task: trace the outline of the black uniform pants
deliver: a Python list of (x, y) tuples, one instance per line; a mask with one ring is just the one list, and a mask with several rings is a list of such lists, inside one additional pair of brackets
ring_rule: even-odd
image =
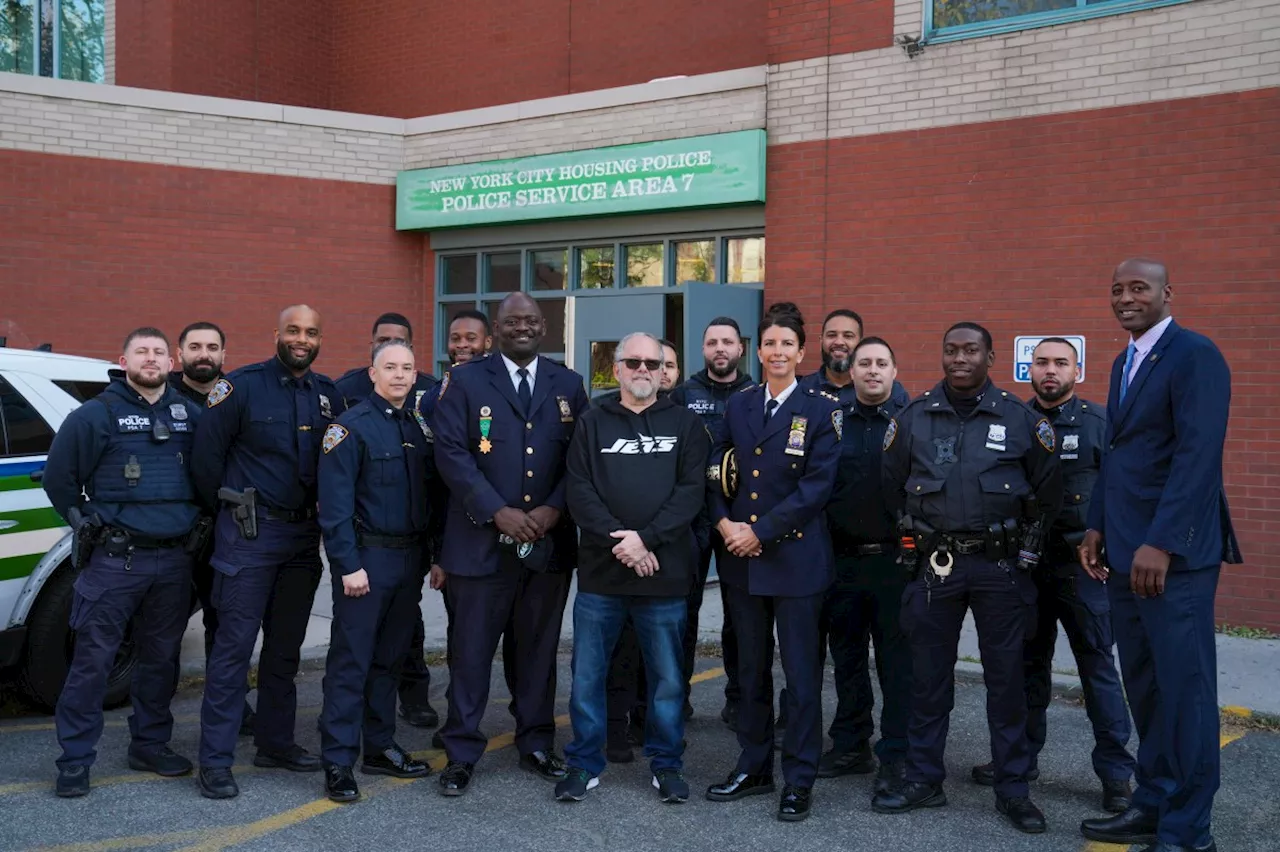
[(429, 565), (426, 560), (418, 573), (416, 584), (416, 595), (418, 606), (412, 618), (411, 631), (408, 649), (404, 659), (399, 678), (398, 691), (401, 704), (407, 706), (421, 706), (429, 704), (431, 675), (425, 660), (425, 627), (421, 610), (421, 602)]
[(931, 576), (925, 556), (920, 578), (909, 583), (903, 597), (903, 627), (909, 639), (913, 663), (913, 686), (905, 778), (910, 782), (940, 784), (945, 779), (944, 752), (955, 695), (954, 685), (958, 643), (966, 611), (972, 609), (977, 630), (987, 696), (986, 706), (998, 797), (1027, 797), (1030, 752), (1026, 731), (1028, 710), (1024, 690), (1024, 644), (1033, 626), (1036, 587), (1026, 573), (1015, 570), (1009, 560), (993, 561), (982, 555), (956, 555), (950, 576), (943, 578)]
[[(204, 633), (204, 650), (206, 672), (209, 667), (218, 625), (217, 611), (213, 603), (213, 587), (215, 571), (205, 558), (195, 564), (192, 575), (192, 591), (189, 611), (193, 611), (198, 604), (201, 610)], [(181, 664), (180, 653), (174, 658), (175, 674), (175, 687), (180, 680)], [(253, 709), (246, 698), (244, 702), (243, 720), (250, 720), (253, 715)], [(246, 684), (246, 692), (250, 688)]]
[(903, 593), (908, 579), (892, 553), (836, 558), (836, 581), (827, 592), (823, 610), (823, 631), (832, 656), (838, 708), (829, 729), (835, 753), (842, 754), (866, 747), (875, 731), (873, 716), (875, 698), (870, 677), (869, 648), (874, 641), (877, 677), (881, 691), (880, 737), (874, 750), (883, 763), (905, 759), (907, 747), (907, 727), (911, 690), (911, 651), (900, 625)]
[(801, 597), (752, 596), (747, 590), (722, 583), (736, 625), (738, 644), (738, 674), (741, 690), (737, 735), (741, 751), (737, 767), (738, 773), (772, 775), (774, 752), (774, 726), (772, 677), (775, 624), (787, 686), (783, 702), (789, 721), (783, 736), (781, 764), (785, 783), (807, 788), (813, 785), (822, 748), (822, 674), (820, 624), (824, 593)]
[(449, 575), (447, 584), (454, 628), (450, 637), (450, 684), (448, 692), (448, 718), (441, 732), (449, 759), (475, 764), (484, 753), (487, 742), (479, 728), (489, 701), (490, 673), (500, 637), (509, 632), (512, 646), (513, 709), (516, 720), (515, 742), (520, 755), (553, 749), (555, 733), (556, 656), (570, 579), (569, 573), (533, 573), (511, 559), (495, 573), (481, 576)]

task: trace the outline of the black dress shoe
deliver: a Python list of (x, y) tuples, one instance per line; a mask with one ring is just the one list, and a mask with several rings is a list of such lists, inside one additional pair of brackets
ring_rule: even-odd
[(343, 803), (357, 801), (360, 797), (359, 789), (353, 774), (351, 767), (334, 764), (326, 764), (324, 768), (325, 774), (325, 785), (328, 798), (333, 801)]
[(1025, 833), (1033, 834), (1044, 833), (1047, 829), (1045, 817), (1041, 810), (1027, 797), (997, 797), (996, 804), (996, 809), (1007, 818), (1014, 827)]
[(566, 777), (566, 768), (562, 760), (553, 752), (536, 751), (529, 754), (521, 756), (519, 763), (520, 767), (546, 780), (558, 782)]
[(921, 807), (939, 807), (948, 804), (942, 785), (917, 782), (904, 782), (898, 789), (873, 795), (871, 806), (876, 813), (905, 813)]
[(253, 760), (254, 765), (261, 768), (280, 768), (302, 773), (319, 772), (322, 768), (322, 763), (320, 759), (295, 743), (287, 752), (276, 752), (259, 749)]
[(193, 767), (191, 761), (184, 757), (175, 753), (169, 747), (165, 746), (158, 749), (147, 751), (136, 750), (130, 747), (128, 754), (128, 764), (133, 770), (151, 772), (164, 777), (175, 777), (191, 774)]
[(1136, 807), (1131, 807), (1122, 814), (1108, 818), (1090, 819), (1082, 821), (1080, 829), (1083, 836), (1088, 839), (1100, 842), (1120, 845), (1153, 844), (1157, 842), (1158, 819), (1156, 815), (1149, 814)]
[(809, 815), (811, 804), (811, 788), (788, 785), (784, 785), (777, 816), (778, 821), (795, 822), (805, 820)]
[(874, 793), (887, 793), (897, 789), (904, 783), (905, 764), (902, 759), (881, 762), (873, 787)]
[(1161, 842), (1157, 842), (1143, 848), (1140, 852), (1217, 852), (1216, 841), (1210, 841), (1209, 845), (1202, 847), (1196, 847), (1175, 845)]
[(847, 752), (839, 752), (834, 748), (822, 755), (817, 768), (817, 776), (821, 778), (833, 778), (853, 774), (868, 774), (875, 771), (876, 765), (874, 754), (868, 745), (863, 745)]
[(89, 778), (90, 772), (89, 766), (68, 766), (60, 769), (55, 788), (55, 794), (62, 798), (72, 798), (88, 795), (90, 788)]
[(1102, 782), (1102, 809), (1110, 813), (1122, 814), (1131, 807), (1132, 794), (1129, 780), (1111, 780)]
[(198, 782), (201, 794), (204, 798), (217, 799), (229, 799), (238, 796), (239, 790), (230, 768), (224, 767), (200, 767), (198, 774)]
[(393, 742), (391, 745), (377, 753), (365, 753), (360, 767), (362, 774), (386, 775), (399, 778), (414, 778), (427, 777), (432, 771), (426, 763), (416, 760), (402, 748)]
[(402, 703), (399, 712), (406, 723), (412, 726), (422, 728), (433, 728), (439, 726), (439, 716), (437, 712), (429, 703), (419, 704), (408, 704)]
[[(978, 785), (990, 787), (994, 786), (995, 782), (995, 771), (993, 762), (980, 765), (974, 766), (971, 773), (972, 780)], [(1026, 779), (1029, 782), (1036, 781), (1040, 776), (1038, 767), (1033, 767), (1027, 772)]]
[(473, 776), (475, 765), (471, 763), (456, 761), (449, 761), (442, 773), (438, 778), (439, 791), (442, 796), (451, 797), (462, 796), (466, 791)]
[(776, 788), (771, 774), (755, 775), (733, 772), (724, 783), (713, 785), (708, 788), (706, 795), (707, 800), (721, 802), (738, 800), (750, 796), (768, 794), (774, 792)]

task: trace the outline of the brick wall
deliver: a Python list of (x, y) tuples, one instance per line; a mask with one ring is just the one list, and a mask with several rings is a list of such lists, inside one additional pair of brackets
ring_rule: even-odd
[(887, 47), (893, 43), (895, 0), (769, 0), (767, 14), (767, 57), (771, 64), (803, 61), (807, 59)]
[(235, 366), (270, 356), (277, 312), (289, 303), (306, 301), (325, 317), (325, 338), (317, 369), (336, 376), (368, 356), (368, 325), (381, 311), (400, 311), (414, 320), (430, 352), (430, 299), (424, 275), (423, 237), (393, 231), (393, 187), (163, 166), (0, 150), (0, 278), (5, 284), (0, 320), (12, 321), (29, 341), (51, 341), (57, 351), (115, 359), (123, 336), (131, 326), (154, 325), (175, 334), (190, 320), (207, 319), (220, 323), (229, 335), (228, 354)]
[(1216, 340), (1233, 369), (1233, 403), (1226, 464), (1228, 494), (1247, 564), (1226, 570), (1220, 586), (1218, 617), (1232, 623), (1280, 629), (1280, 434), (1273, 417), (1280, 405), (1268, 358), (1280, 333), (1280, 272), (1276, 260), (1280, 188), (1280, 89), (1138, 106), (771, 147), (768, 217), (770, 298), (793, 297), (812, 319), (835, 307), (855, 307), (871, 332), (887, 337), (897, 350), (904, 382), (917, 393), (940, 379), (940, 338), (947, 325), (964, 318), (985, 323), (997, 340), (996, 381), (1027, 392), (1012, 382), (1012, 338), (1018, 334), (1083, 333), (1088, 339), (1087, 379), (1080, 392), (1103, 402), (1111, 361), (1125, 343), (1109, 307), (1110, 270), (1127, 255), (1152, 254), (1168, 262), (1175, 286), (1175, 317)]
[(698, 74), (764, 64), (765, 56), (763, 23), (765, 12), (764, 0), (707, 0), (695, 4), (674, 0), (647, 0), (641, 7), (618, 0), (472, 0), (466, 3), (417, 4), (400, 0), (366, 0), (360, 3), (338, 2), (333, 23), (334, 64), (331, 108), (409, 118), (644, 82), (661, 76)]

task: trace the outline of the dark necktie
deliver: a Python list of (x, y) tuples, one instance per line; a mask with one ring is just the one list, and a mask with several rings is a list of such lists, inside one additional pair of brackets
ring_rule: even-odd
[(766, 403), (764, 421), (764, 425), (767, 426), (779, 404), (778, 399), (769, 399)]
[(529, 381), (529, 372), (526, 368), (521, 368), (516, 371), (520, 379), (517, 391), (519, 399), (527, 416), (530, 412), (531, 402), (531, 389)]

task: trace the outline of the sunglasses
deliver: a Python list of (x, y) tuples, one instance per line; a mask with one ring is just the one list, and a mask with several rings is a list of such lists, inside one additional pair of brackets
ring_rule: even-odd
[(662, 365), (662, 361), (657, 359), (623, 358), (619, 362), (625, 365), (627, 369), (635, 371), (639, 369), (642, 364), (651, 372), (655, 372), (661, 369)]

